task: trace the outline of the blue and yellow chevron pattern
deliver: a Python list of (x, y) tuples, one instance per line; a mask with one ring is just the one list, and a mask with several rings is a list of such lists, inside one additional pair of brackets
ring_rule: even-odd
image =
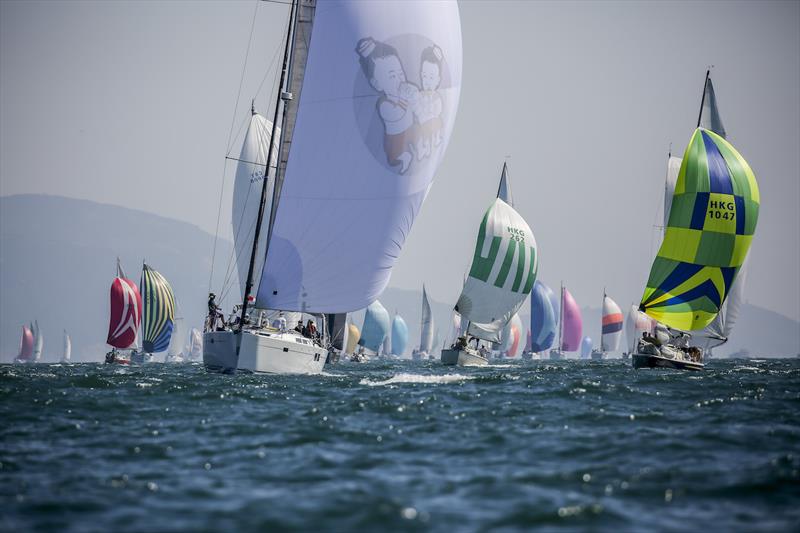
[(143, 304), (142, 335), (142, 347), (145, 352), (152, 353), (164, 351), (168, 348), (173, 330), (175, 302), (171, 286), (161, 274), (145, 264), (143, 268), (140, 286), (140, 292), (142, 296)]
[(652, 266), (640, 309), (661, 323), (681, 330), (700, 330), (715, 318), (748, 252), (756, 227), (760, 204), (760, 197), (755, 175), (745, 160), (729, 142), (713, 132), (699, 127), (694, 133), (686, 150), (676, 184), (664, 239)]

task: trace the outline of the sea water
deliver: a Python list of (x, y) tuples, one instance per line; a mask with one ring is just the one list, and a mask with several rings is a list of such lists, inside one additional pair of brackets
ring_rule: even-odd
[(156, 364), (128, 367), (93, 364), (0, 366), (0, 528), (4, 531), (229, 531), (297, 529), (307, 531), (408, 531), (549, 530), (796, 531), (800, 528), (800, 359), (712, 360), (704, 373), (634, 369), (621, 360), (512, 362), (481, 368), (446, 368), (435, 362), (376, 362), (328, 366), (322, 376), (221, 375), (208, 373), (198, 364)]

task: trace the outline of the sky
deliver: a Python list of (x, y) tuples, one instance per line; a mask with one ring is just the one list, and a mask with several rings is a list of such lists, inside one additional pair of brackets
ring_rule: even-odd
[[(508, 160), (516, 206), (536, 234), (540, 255), (540, 279), (555, 288), (563, 281), (581, 305), (599, 307), (604, 289), (623, 306), (640, 299), (659, 242), (658, 229), (668, 150), (681, 155), (695, 126), (706, 68), (711, 65), (720, 110), (730, 140), (755, 170), (762, 194), (759, 224), (751, 253), (745, 300), (800, 321), (800, 2), (464, 2), (460, 4), (464, 57), (460, 107), (446, 156), (392, 275), (390, 287), (418, 290), (424, 281), (433, 300), (455, 303), (471, 258), (480, 218), (494, 197), (503, 161)], [(251, 99), (266, 113), (276, 75), (275, 60), (289, 8), (285, 4), (261, 2), (4, 2), (0, 2), (0, 195), (46, 193), (121, 205), (186, 221), (214, 234), (221, 199), (221, 236), (228, 238), (234, 166), (224, 158), (238, 153)]]

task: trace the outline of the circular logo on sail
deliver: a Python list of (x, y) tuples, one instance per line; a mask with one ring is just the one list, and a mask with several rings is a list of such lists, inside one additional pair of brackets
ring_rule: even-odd
[(412, 175), (439, 158), (446, 143), (447, 103), (447, 91), (451, 86), (449, 69), (442, 49), (429, 39), (419, 35), (403, 35), (381, 41), (368, 35), (357, 42), (354, 49), (360, 66), (354, 89), (354, 109), (358, 126), (370, 151), (380, 163), (402, 175)]

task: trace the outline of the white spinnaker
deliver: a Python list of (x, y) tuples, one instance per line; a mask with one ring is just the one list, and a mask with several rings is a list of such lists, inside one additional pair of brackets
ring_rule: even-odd
[[(621, 322), (622, 320), (622, 312), (619, 306), (609, 297), (605, 295), (603, 302), (601, 324), (601, 351), (614, 351), (618, 350), (622, 334)], [(620, 329), (614, 332), (606, 333), (602, 333), (602, 330), (605, 329), (606, 318), (614, 315), (619, 315), (620, 319)]]
[(71, 357), (71, 341), (70, 337), (64, 329), (64, 348), (62, 358), (62, 360), (66, 362), (70, 361)]
[(501, 331), (524, 302), (532, 287), (538, 270), (538, 256), (536, 244), (532, 231), (523, 217), (504, 201), (497, 197), (487, 211), (481, 224), (471, 269), (455, 308), (468, 323), (468, 334), (490, 342), (501, 342)]
[[(239, 296), (243, 297), (244, 293), (256, 224), (262, 186), (266, 170), (266, 153), (269, 148), (272, 123), (257, 113), (253, 113), (244, 140), (238, 162), (234, 184), (232, 211), (232, 224), (235, 252), (235, 256), (240, 288)], [(267, 235), (264, 227), (259, 237), (258, 252), (259, 257), (263, 257)], [(258, 259), (254, 265), (254, 281), (258, 282), (264, 262)], [(277, 137), (273, 147), (272, 165), (277, 161)], [(269, 216), (269, 201), (265, 208), (265, 221)], [(271, 195), (272, 182), (268, 186), (268, 199)]]
[(423, 284), (422, 307), (421, 332), (420, 345), (420, 351), (430, 354), (433, 348), (434, 321), (430, 305), (424, 285)]
[(167, 357), (175, 357), (182, 353), (183, 349), (184, 329), (184, 319), (181, 317), (175, 317), (174, 320), (173, 330), (167, 352)]
[[(456, 2), (409, 2), (399, 0), (380, 2), (346, 1), (317, 3), (294, 129), (281, 143), (291, 145), (276, 209), (269, 248), (256, 301), (256, 307), (323, 313), (347, 312), (363, 308), (376, 299), (388, 283), (390, 274), (443, 156), (452, 130), (459, 98), (462, 56), (459, 12)], [(399, 150), (410, 151), (420, 130), (410, 127), (399, 134), (400, 138), (385, 135), (386, 127), (397, 128), (390, 115), (379, 115), (391, 92), (403, 93), (392, 100), (403, 113), (427, 113), (421, 94), (409, 86), (422, 86), (422, 54), (434, 47), (442, 80), (434, 91), (441, 124), (428, 154), (416, 147), (409, 166), (389, 164), (390, 155)], [(378, 64), (365, 57), (385, 44), (396, 50), (395, 61), (403, 66), (395, 75), (407, 78), (401, 89), (396, 89), (379, 73), (387, 91), (374, 75), (368, 77), (363, 64)], [(403, 120), (414, 123), (408, 114)]]

